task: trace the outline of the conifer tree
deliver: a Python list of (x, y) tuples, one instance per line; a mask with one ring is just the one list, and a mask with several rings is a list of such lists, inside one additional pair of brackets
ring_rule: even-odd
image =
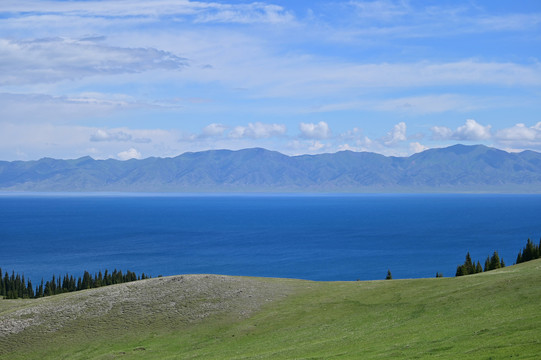
[(472, 260), (469, 252), (467, 252), (467, 253), (464, 265), (466, 274), (472, 274), (475, 272)]
[(522, 257), (522, 251), (519, 251), (518, 256), (517, 254), (516, 262), (514, 263), (518, 264), (523, 262)]
[(30, 278), (28, 281), (28, 287), (27, 285), (28, 293), (28, 298), (34, 298), (34, 293), (32, 284)]
[(48, 296), (53, 295), (53, 294), (50, 283), (48, 280), (45, 284), (43, 296)]
[(387, 276), (386, 275), (386, 280), (392, 280), (392, 275), (390, 269), (388, 269)]
[(0, 297), (5, 296), (6, 292), (5, 291), (5, 284), (4, 280), (2, 276), (2, 271), (0, 267)]
[(490, 264), (489, 266), (490, 270), (492, 270), (497, 269), (501, 267), (500, 260), (500, 259), (497, 252), (495, 251), (493, 254), (493, 255), (490, 260)]
[(39, 291), (37, 295), (39, 297), (43, 297), (44, 295), (44, 281), (42, 277), (41, 282), (39, 287)]

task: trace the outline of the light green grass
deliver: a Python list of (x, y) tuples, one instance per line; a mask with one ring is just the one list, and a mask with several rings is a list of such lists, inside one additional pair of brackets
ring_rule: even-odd
[[(239, 278), (221, 278), (219, 285), (205, 278), (197, 278), (198, 282), (208, 281), (210, 285), (202, 290), (182, 292), (180, 287), (166, 297), (146, 298), (139, 303), (135, 295), (128, 301), (115, 303), (107, 312), (92, 307), (93, 289), (83, 295), (69, 294), (34, 301), (0, 301), (0, 324), (22, 308), (31, 309), (49, 302), (55, 306), (75, 304), (83, 298), (88, 300), (88, 309), (69, 320), (64, 320), (56, 331), (44, 330), (47, 324), (30, 326), (20, 333), (0, 338), (0, 358), (13, 359), (292, 359), (539, 359), (541, 355), (541, 259), (495, 271), (457, 278), (420, 279), (361, 282), (315, 282), (295, 280)], [(149, 290), (156, 286), (158, 279), (153, 279), (143, 283)], [(179, 302), (169, 307), (163, 305), (176, 297)], [(50, 313), (52, 323), (58, 320)], [(100, 289), (107, 298), (106, 289)]]

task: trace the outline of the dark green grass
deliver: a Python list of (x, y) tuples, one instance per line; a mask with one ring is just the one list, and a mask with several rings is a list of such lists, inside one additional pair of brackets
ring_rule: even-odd
[[(163, 311), (159, 304), (148, 303), (144, 313), (111, 311), (103, 315), (88, 314), (67, 322), (55, 332), (45, 332), (30, 328), (0, 341), (0, 357), (12, 359), (252, 359), (494, 359), (539, 359), (541, 355), (541, 261), (537, 260), (499, 270), (457, 278), (421, 279), (362, 282), (318, 282), (272, 279), (249, 279), (279, 289), (285, 296), (269, 301), (261, 297), (262, 307), (248, 316), (242, 315), (242, 306), (223, 312), (217, 311), (196, 322), (186, 321), (182, 314)], [(34, 301), (5, 301), (0, 301), (0, 321), (15, 308), (36, 306)], [(50, 299), (59, 302), (71, 302), (71, 293)], [(240, 301), (236, 299), (200, 298), (196, 301)], [(197, 299), (188, 299), (188, 306)]]

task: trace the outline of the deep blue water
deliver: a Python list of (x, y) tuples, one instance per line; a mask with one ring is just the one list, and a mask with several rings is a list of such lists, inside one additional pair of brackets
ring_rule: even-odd
[(496, 249), (508, 265), (512, 265), (528, 237), (537, 242), (541, 233), (541, 195), (264, 195), (206, 196), (172, 195), (157, 196), (73, 195), (25, 195), (1, 194), (0, 199), (0, 266), (4, 272), (14, 270), (36, 281), (68, 272), (79, 277), (85, 269), (93, 273), (108, 268), (144, 272), (153, 276), (192, 273), (205, 273), (328, 280), (383, 279), (390, 268), (394, 278), (434, 277), (437, 271), (452, 277), (468, 251), (483, 264), (486, 257)]

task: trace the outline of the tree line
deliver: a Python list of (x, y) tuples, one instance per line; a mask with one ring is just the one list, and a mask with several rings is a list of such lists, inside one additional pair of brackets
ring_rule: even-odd
[(487, 258), (484, 263), (484, 267), (482, 267), (480, 261), (476, 262), (472, 261), (469, 251), (467, 254), (464, 264), (457, 266), (456, 276), (460, 276), (467, 275), (484, 272), (496, 269), (505, 267), (505, 263), (502, 257), (501, 260), (496, 250), (491, 257), (487, 256)]
[[(484, 263), (484, 268), (479, 261), (475, 263), (471, 258), (469, 251), (466, 256), (465, 261), (462, 265), (457, 266), (456, 276), (461, 276), (484, 272), (505, 267), (505, 263), (502, 257), (501, 260), (496, 250), (491, 257), (487, 257)], [(535, 245), (529, 238), (527, 244), (522, 251), (519, 251), (515, 264), (537, 259), (541, 257), (541, 239), (539, 245)]]
[(6, 270), (4, 277), (1, 276), (2, 272), (0, 267), (0, 296), (6, 299), (29, 298), (37, 298), (88, 289), (151, 278), (143, 273), (139, 276), (129, 270), (124, 273), (115, 269), (112, 273), (106, 269), (104, 273), (100, 271), (93, 276), (87, 271), (84, 272), (83, 276), (76, 279), (71, 275), (67, 274), (62, 277), (53, 275), (51, 280), (45, 282), (41, 280), (40, 284), (34, 287), (30, 279), (26, 280), (24, 275), (16, 274), (13, 270), (10, 276)]
[(540, 245), (536, 245), (529, 239), (528, 238), (527, 244), (521, 252), (520, 250), (517, 256), (516, 263), (516, 264), (536, 259), (539, 259), (541, 256), (541, 238), (539, 244)]

